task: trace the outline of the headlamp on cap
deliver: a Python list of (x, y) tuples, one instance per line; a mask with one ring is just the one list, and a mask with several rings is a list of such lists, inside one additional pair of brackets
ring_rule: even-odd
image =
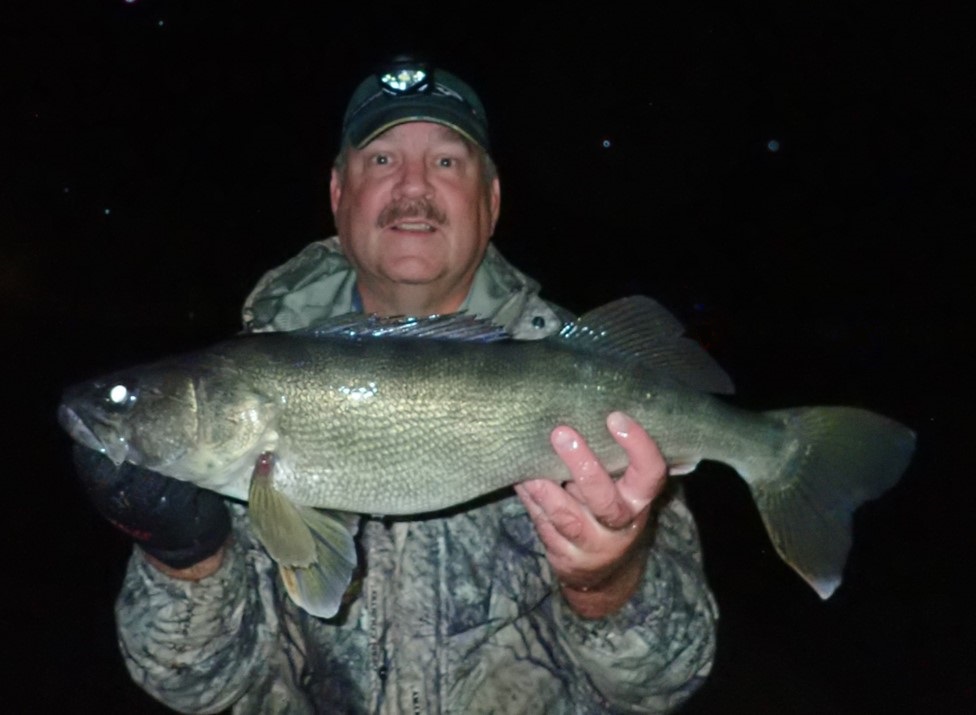
[(385, 131), (399, 124), (416, 121), (429, 121), (450, 127), (487, 152), (489, 148), (487, 124), (482, 104), (472, 89), (458, 78), (443, 70), (436, 70), (421, 62), (398, 61), (364, 80), (355, 90), (345, 113), (343, 124), (343, 141), (357, 148), (361, 148)]
[(428, 74), (425, 68), (416, 67), (414, 68), (402, 67), (396, 70), (383, 73), (379, 75), (380, 82), (386, 91), (396, 95), (424, 91), (428, 86)]

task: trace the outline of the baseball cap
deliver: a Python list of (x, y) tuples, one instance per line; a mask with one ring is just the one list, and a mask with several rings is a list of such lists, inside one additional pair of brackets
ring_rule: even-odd
[(359, 149), (393, 126), (411, 121), (430, 121), (450, 127), (486, 151), (489, 149), (487, 122), (483, 106), (477, 95), (466, 83), (447, 71), (430, 67), (426, 63), (409, 60), (396, 60), (361, 82), (353, 93), (343, 119), (342, 140)]

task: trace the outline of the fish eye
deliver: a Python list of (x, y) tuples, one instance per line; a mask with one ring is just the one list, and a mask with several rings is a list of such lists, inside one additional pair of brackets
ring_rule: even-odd
[(123, 383), (119, 383), (110, 387), (106, 394), (106, 401), (109, 407), (115, 410), (124, 410), (129, 408), (136, 402), (137, 396), (136, 391)]

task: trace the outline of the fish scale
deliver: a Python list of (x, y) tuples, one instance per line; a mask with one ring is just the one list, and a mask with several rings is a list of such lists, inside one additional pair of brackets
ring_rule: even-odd
[[(417, 371), (410, 364), (418, 346), (407, 340), (389, 340), (368, 350), (376, 375), (382, 375), (386, 385), (363, 397), (356, 389), (376, 380), (364, 380), (360, 371), (330, 371), (328, 381), (303, 383), (297, 397), (288, 396), (289, 410), (277, 423), (279, 432), (288, 435), (275, 450), (280, 469), (275, 480), (276, 487), (298, 503), (370, 513), (398, 514), (439, 509), (512, 484), (514, 478), (551, 474), (561, 479), (569, 478), (564, 467), (547, 447), (551, 426), (567, 420), (586, 432), (607, 432), (599, 415), (611, 410), (611, 395), (605, 395), (606, 404), (595, 404), (564, 389), (567, 382), (579, 382), (572, 374), (579, 371), (578, 360), (551, 346), (541, 352), (532, 344), (482, 346), (468, 343), (439, 343)], [(261, 340), (261, 355), (237, 355), (237, 360), (262, 363), (261, 375), (276, 375), (279, 387), (294, 383), (288, 376), (293, 361), (276, 358), (274, 341)], [(312, 339), (305, 344), (290, 344), (288, 349), (322, 353), (322, 365), (342, 359), (363, 360), (359, 350), (327, 360), (319, 341)], [(513, 361), (523, 366), (517, 375), (511, 376)], [(318, 370), (310, 361), (302, 361), (303, 369)], [(627, 401), (617, 400), (617, 407), (627, 407)], [(609, 440), (594, 438), (595, 445)]]

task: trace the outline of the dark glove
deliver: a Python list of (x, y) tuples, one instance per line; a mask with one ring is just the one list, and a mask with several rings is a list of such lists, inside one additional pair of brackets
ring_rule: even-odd
[(216, 553), (228, 537), (231, 527), (229, 513), (223, 499), (218, 494), (128, 463), (118, 466), (97, 451), (75, 444), (73, 455), (77, 471), (92, 501), (101, 514), (135, 540), (143, 550), (174, 569), (186, 568)]

